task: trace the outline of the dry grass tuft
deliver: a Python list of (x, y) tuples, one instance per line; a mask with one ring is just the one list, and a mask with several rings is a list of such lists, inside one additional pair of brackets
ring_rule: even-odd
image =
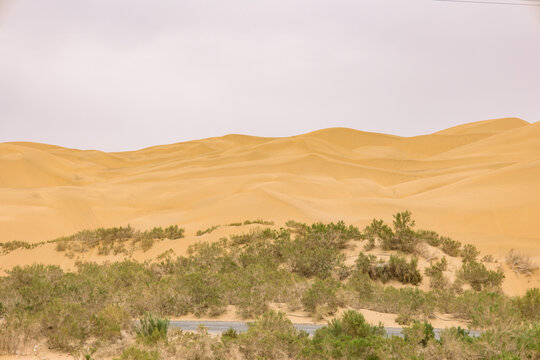
[(520, 274), (525, 274), (529, 276), (536, 270), (538, 269), (538, 265), (532, 262), (529, 256), (516, 251), (513, 249), (509, 251), (506, 257), (506, 262), (513, 271)]

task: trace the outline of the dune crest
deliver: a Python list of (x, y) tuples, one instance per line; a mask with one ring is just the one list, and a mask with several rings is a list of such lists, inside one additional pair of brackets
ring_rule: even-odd
[(476, 244), (481, 250), (497, 254), (518, 247), (540, 260), (540, 235), (537, 230), (540, 200), (540, 122), (531, 124), (519, 119), (510, 118), (476, 122), (421, 136), (406, 138), (342, 128), (332, 128), (286, 138), (264, 138), (240, 135), (232, 135), (148, 148), (136, 151), (109, 153), (71, 149), (36, 143), (0, 143), (0, 241), (20, 240), (32, 242), (46, 240), (87, 228), (130, 224), (139, 228), (176, 223), (193, 230), (244, 219), (260, 217), (278, 222), (293, 219), (301, 221), (335, 221), (341, 219), (361, 227), (374, 217), (390, 220), (392, 213), (406, 209), (412, 211), (420, 227), (431, 228), (462, 241)]

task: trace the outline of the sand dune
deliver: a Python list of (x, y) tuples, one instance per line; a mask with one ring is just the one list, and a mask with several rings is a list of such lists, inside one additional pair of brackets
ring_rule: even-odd
[(263, 138), (239, 135), (231, 135), (120, 153), (85, 151), (35, 143), (0, 143), (0, 241), (20, 240), (33, 242), (50, 239), (86, 228), (129, 224), (142, 228), (175, 223), (185, 227), (188, 233), (213, 225), (257, 217), (282, 222), (291, 219), (306, 221), (333, 221), (341, 219), (361, 227), (374, 217), (390, 220), (393, 213), (406, 209), (412, 210), (419, 227), (434, 229), (462, 241), (476, 244), (482, 251), (499, 254), (519, 246), (540, 261), (540, 122), (530, 124), (520, 119), (498, 119), (467, 124), (428, 135), (407, 138), (340, 128), (327, 129), (288, 138)]

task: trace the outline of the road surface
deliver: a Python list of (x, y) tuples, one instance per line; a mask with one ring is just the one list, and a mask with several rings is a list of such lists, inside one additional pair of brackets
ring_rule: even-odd
[[(239, 332), (247, 331), (248, 327), (247, 322), (227, 321), (199, 321), (170, 321), (170, 326), (180, 328), (185, 331), (196, 331), (200, 324), (206, 327), (209, 333), (216, 334), (222, 333), (230, 328), (232, 328)], [(294, 324), (294, 325), (298, 330), (302, 330), (306, 332), (312, 337), (317, 329), (325, 326), (321, 324)], [(403, 336), (401, 332), (403, 328), (389, 327), (385, 327), (386, 332), (388, 337), (395, 336)], [(479, 336), (481, 332), (480, 331), (470, 330), (470, 336)], [(439, 334), (442, 329), (434, 329), (436, 338), (439, 338)]]

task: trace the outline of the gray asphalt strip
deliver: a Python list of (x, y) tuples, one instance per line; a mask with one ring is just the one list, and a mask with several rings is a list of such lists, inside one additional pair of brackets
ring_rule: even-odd
[[(200, 325), (206, 327), (207, 331), (212, 334), (219, 334), (231, 328), (239, 332), (245, 332), (248, 328), (248, 324), (245, 322), (229, 321), (170, 321), (170, 326), (173, 327), (179, 328), (185, 331), (196, 331)], [(313, 336), (316, 330), (324, 326), (321, 324), (307, 324), (293, 324), (298, 329), (306, 332), (311, 336)], [(402, 337), (402, 328), (392, 327), (384, 327), (388, 337), (394, 336), (398, 336)], [(479, 336), (481, 332), (480, 331), (470, 330), (469, 333), (470, 336)], [(436, 338), (439, 338), (439, 335), (442, 329), (434, 329)]]

